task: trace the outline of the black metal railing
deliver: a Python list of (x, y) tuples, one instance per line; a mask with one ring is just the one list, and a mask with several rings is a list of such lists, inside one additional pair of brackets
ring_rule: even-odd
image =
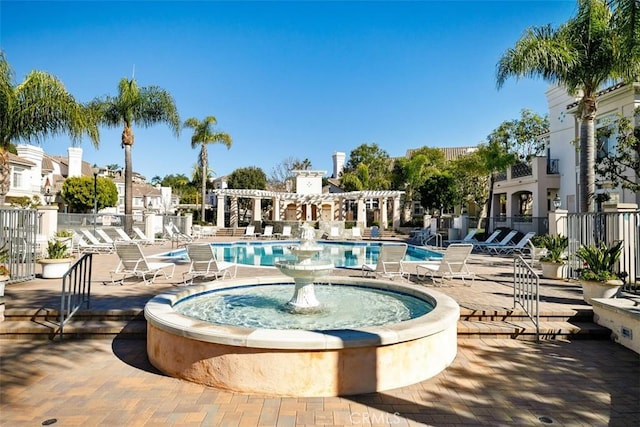
[(559, 159), (548, 159), (547, 166), (547, 174), (559, 174), (560, 172), (559, 163)]
[(86, 253), (66, 272), (62, 278), (62, 285), (60, 313), (59, 335), (61, 340), (63, 337), (63, 330), (65, 325), (79, 309), (85, 305), (88, 310), (90, 306), (91, 278), (92, 274), (92, 253)]
[(513, 165), (511, 168), (511, 177), (513, 178), (517, 178), (527, 176), (532, 176), (533, 172), (532, 171), (532, 167), (530, 164), (526, 163), (520, 163)]

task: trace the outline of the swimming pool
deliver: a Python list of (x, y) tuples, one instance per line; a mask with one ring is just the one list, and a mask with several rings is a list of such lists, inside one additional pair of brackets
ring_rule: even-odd
[[(290, 247), (299, 245), (300, 241), (293, 241), (261, 242), (246, 242), (212, 243), (217, 259), (250, 266), (273, 267), (276, 260), (296, 260), (296, 256), (291, 253)], [(364, 264), (376, 264), (382, 243), (378, 242), (317, 242), (323, 249), (315, 258), (331, 259), (335, 267), (353, 268), (360, 267)], [(439, 253), (420, 247), (408, 245), (404, 261), (423, 261), (443, 257)], [(187, 260), (186, 250), (182, 249), (163, 254), (160, 256)]]

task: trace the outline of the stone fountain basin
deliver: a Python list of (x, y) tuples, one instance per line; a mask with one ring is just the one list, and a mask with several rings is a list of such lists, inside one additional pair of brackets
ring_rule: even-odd
[(290, 279), (279, 277), (259, 277), (224, 281), (189, 287), (158, 295), (149, 301), (144, 309), (147, 322), (147, 350), (149, 359), (154, 366), (168, 375), (209, 386), (242, 392), (286, 396), (334, 396), (375, 392), (404, 386), (423, 381), (439, 373), (452, 363), (457, 353), (457, 323), (459, 316), (459, 306), (452, 298), (433, 290), (377, 279), (366, 279), (351, 277), (333, 277), (325, 280), (337, 284), (365, 286), (402, 292), (432, 302), (435, 306), (434, 310), (418, 318), (384, 326), (324, 331), (263, 329), (216, 325), (182, 315), (173, 311), (173, 304), (184, 298), (211, 290), (255, 284), (294, 283)]

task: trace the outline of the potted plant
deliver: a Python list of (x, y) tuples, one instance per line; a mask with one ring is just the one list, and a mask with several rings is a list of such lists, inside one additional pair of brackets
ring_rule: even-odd
[(55, 240), (63, 242), (66, 246), (68, 251), (71, 252), (73, 243), (73, 238), (74, 234), (75, 234), (73, 230), (58, 230), (54, 235)]
[(10, 278), (10, 272), (8, 268), (5, 263), (9, 258), (9, 250), (6, 242), (0, 249), (0, 296), (4, 296), (4, 292), (6, 284)]
[(66, 242), (54, 238), (48, 241), (47, 250), (47, 256), (37, 261), (42, 265), (42, 278), (60, 278), (69, 270), (71, 263), (74, 259), (74, 258), (70, 256)]
[(543, 255), (540, 257), (540, 261), (542, 269), (542, 276), (546, 278), (561, 279), (566, 276), (565, 271), (566, 259), (567, 255), (566, 252), (568, 245), (568, 237), (560, 235), (547, 235), (540, 236), (537, 244), (545, 250)]
[(583, 297), (586, 303), (591, 304), (591, 298), (610, 298), (615, 297), (623, 283), (621, 279), (624, 275), (616, 272), (616, 267), (621, 254), (623, 241), (619, 241), (609, 246), (603, 242), (598, 245), (584, 245), (578, 248), (576, 255), (583, 263), (582, 267), (578, 269), (578, 277), (583, 289)]

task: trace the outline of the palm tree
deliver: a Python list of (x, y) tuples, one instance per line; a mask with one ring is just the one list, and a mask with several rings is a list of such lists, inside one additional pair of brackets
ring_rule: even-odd
[(97, 125), (89, 111), (70, 94), (58, 78), (45, 72), (34, 70), (29, 73), (22, 83), (16, 85), (13, 81), (14, 74), (3, 51), (0, 51), (0, 205), (4, 203), (4, 197), (9, 189), (9, 147), (19, 140), (40, 142), (44, 137), (67, 133), (73, 142), (79, 142), (85, 134), (90, 138), (96, 148), (99, 143), (99, 133)]
[(139, 87), (134, 79), (121, 78), (118, 87), (118, 95), (114, 97), (97, 98), (91, 103), (91, 107), (97, 115), (99, 122), (109, 127), (124, 126), (121, 138), (121, 145), (125, 152), (125, 229), (130, 232), (132, 224), (132, 176), (133, 172), (131, 154), (131, 150), (134, 143), (133, 124), (148, 127), (157, 123), (166, 123), (177, 138), (180, 130), (180, 121), (175, 103), (170, 94), (157, 86)]
[(220, 143), (224, 145), (229, 149), (232, 144), (232, 140), (231, 136), (224, 132), (215, 130), (214, 127), (217, 123), (215, 116), (207, 116), (201, 121), (195, 118), (190, 118), (185, 121), (184, 126), (194, 130), (191, 140), (191, 146), (194, 150), (200, 144), (199, 162), (201, 169), (201, 197), (202, 202), (201, 209), (201, 219), (204, 220), (205, 216), (205, 210), (206, 184), (208, 173), (208, 155), (206, 145), (210, 143)]
[(541, 77), (549, 82), (563, 85), (571, 95), (579, 96), (578, 111), (580, 115), (580, 182), (579, 205), (582, 212), (594, 211), (595, 177), (595, 128), (594, 123), (597, 112), (597, 95), (599, 90), (613, 79), (623, 79), (628, 82), (638, 77), (640, 60), (638, 49), (640, 33), (640, 3), (636, 0), (579, 0), (576, 16), (555, 30), (548, 26), (530, 28), (520, 40), (502, 56), (497, 65), (497, 82), (499, 89), (508, 77)]

